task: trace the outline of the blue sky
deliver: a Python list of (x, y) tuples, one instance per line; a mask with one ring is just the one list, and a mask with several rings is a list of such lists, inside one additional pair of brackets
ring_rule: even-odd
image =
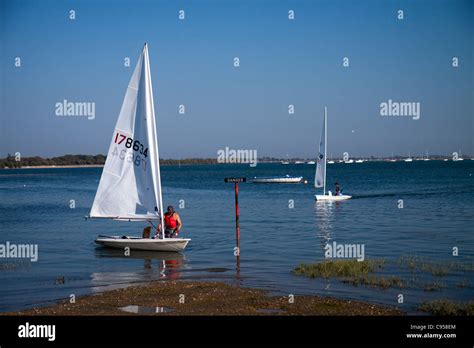
[[(329, 110), (329, 153), (335, 156), (347, 151), (353, 156), (408, 154), (448, 154), (460, 150), (465, 154), (474, 154), (473, 35), (474, 31), (473, 2), (468, 0), (396, 1), (365, 0), (299, 1), (246, 0), (142, 1), (19, 1), (1, 0), (0, 5), (0, 107), (1, 119), (0, 158), (18, 151), (23, 155), (106, 154), (129, 79), (144, 42), (148, 41), (155, 98), (160, 154), (164, 158), (216, 157), (219, 148), (256, 149), (259, 156), (313, 157), (317, 149), (324, 106)], [(380, 103), (389, 99), (402, 102), (420, 102), (421, 119), (380, 116)], [(84, 117), (59, 117), (55, 115), (55, 104), (65, 99), (74, 102), (94, 102), (96, 106), (95, 120)], [(186, 115), (180, 115), (177, 108), (181, 104), (186, 105)], [(76, 11), (76, 20), (70, 20), (67, 12), (72, 9)], [(181, 8), (187, 13), (184, 21), (177, 19)], [(240, 68), (233, 67), (233, 57), (240, 57)], [(349, 68), (342, 67), (342, 57), (349, 57)], [(452, 68), (452, 57), (459, 57), (459, 67)], [(295, 104), (295, 114), (288, 115), (288, 104)], [(295, 21), (288, 20), (289, 9), (295, 10)], [(131, 57), (131, 67), (124, 67), (124, 57)], [(404, 20), (397, 20), (398, 9), (404, 10)], [(15, 67), (15, 57), (21, 57), (21, 67)]]

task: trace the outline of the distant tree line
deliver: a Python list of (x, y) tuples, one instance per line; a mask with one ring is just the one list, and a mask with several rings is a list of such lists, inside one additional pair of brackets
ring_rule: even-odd
[(83, 165), (104, 165), (106, 156), (102, 155), (66, 155), (57, 157), (47, 158), (43, 158), (38, 156), (30, 157), (20, 157), (18, 161), (15, 156), (8, 155), (6, 158), (0, 159), (0, 168), (18, 168), (28, 166), (60, 166)]
[[(22, 157), (17, 160), (17, 157), (9, 155), (5, 158), (0, 158), (0, 169), (5, 168), (14, 168), (42, 166), (71, 166), (94, 165), (103, 165), (107, 157), (101, 154), (97, 155), (67, 155), (49, 158), (43, 158), (38, 156), (30, 157)], [(188, 165), (211, 164), (217, 164), (218, 162), (216, 158), (186, 158), (184, 159), (160, 159), (160, 164), (165, 165)], [(258, 163), (264, 163), (279, 162), (283, 159), (272, 157), (262, 157), (258, 158)], [(364, 158), (367, 160), (384, 160), (388, 158), (379, 158), (372, 156)], [(300, 158), (288, 158), (284, 160), (292, 162), (304, 160)], [(430, 159), (441, 159), (445, 157), (436, 155), (431, 155)], [(402, 156), (394, 156), (393, 159), (400, 160), (405, 158)]]
[[(38, 156), (30, 157), (21, 157), (19, 161), (15, 156), (9, 155), (5, 158), (0, 159), (0, 168), (19, 168), (27, 166), (33, 167), (36, 166), (70, 166), (93, 165), (103, 165), (107, 157), (101, 154), (97, 155), (67, 155), (49, 158), (43, 158)], [(178, 160), (172, 159), (161, 159), (160, 163), (164, 165), (197, 164), (213, 164), (217, 163), (217, 160), (212, 158), (206, 158), (202, 159), (198, 158), (190, 158), (188, 159), (182, 159)]]

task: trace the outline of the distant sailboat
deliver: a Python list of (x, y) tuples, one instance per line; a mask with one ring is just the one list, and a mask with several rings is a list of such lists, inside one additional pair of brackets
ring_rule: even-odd
[(459, 152), (456, 158), (455, 156), (453, 159), (453, 161), (462, 161), (464, 160), (462, 156), (461, 150), (459, 150)]
[(318, 152), (316, 169), (315, 174), (315, 188), (323, 188), (323, 195), (315, 195), (315, 199), (318, 201), (335, 201), (346, 200), (351, 198), (351, 196), (345, 195), (332, 195), (330, 190), (326, 195), (326, 172), (327, 150), (327, 109), (325, 106), (325, 110), (321, 135)]
[(404, 160), (406, 162), (413, 162), (413, 158), (412, 160), (411, 155), (409, 151), (409, 157)]
[(428, 150), (426, 150), (426, 157), (422, 159), (425, 161), (430, 161), (429, 154), (428, 155)]
[[(115, 128), (105, 164), (90, 214), (90, 218), (104, 218), (122, 221), (136, 221), (149, 222), (152, 226), (152, 221), (163, 222), (163, 207), (158, 147), (150, 68), (147, 43), (145, 44), (134, 71), (127, 89), (123, 103)], [(180, 251), (186, 247), (190, 239), (176, 238), (167, 238), (163, 232), (161, 238), (154, 238), (119, 236), (99, 236), (95, 242), (106, 247), (118, 248), (122, 249), (126, 247), (137, 250), (168, 251)]]

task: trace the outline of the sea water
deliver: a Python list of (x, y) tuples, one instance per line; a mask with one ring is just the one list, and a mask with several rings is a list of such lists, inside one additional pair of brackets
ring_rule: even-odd
[[(423, 302), (438, 299), (465, 301), (474, 298), (474, 161), (450, 162), (432, 161), (426, 162), (374, 162), (329, 164), (327, 170), (329, 190), (339, 181), (345, 193), (353, 196), (352, 200), (329, 203), (315, 203), (314, 194), (321, 191), (313, 187), (314, 165), (287, 165), (259, 163), (256, 167), (238, 164), (162, 166), (164, 204), (174, 206), (181, 216), (184, 226), (181, 236), (193, 239), (183, 253), (160, 253), (132, 251), (130, 257), (120, 250), (106, 249), (95, 244), (94, 239), (100, 234), (123, 235), (140, 235), (146, 223), (83, 219), (89, 212), (100, 178), (102, 168), (68, 168), (0, 170), (0, 244), (37, 245), (37, 261), (25, 258), (0, 258), (0, 311), (20, 310), (38, 305), (50, 305), (59, 300), (155, 280), (214, 280), (267, 289), (270, 293), (285, 296), (311, 294), (366, 301), (394, 306), (411, 313)], [(405, 279), (406, 287), (385, 289), (345, 283), (337, 279), (313, 279), (293, 274), (292, 270), (301, 263), (325, 260), (325, 247), (332, 243), (364, 245), (364, 259), (385, 260), (385, 266), (378, 275)], [(234, 184), (223, 183), (225, 177), (251, 177), (283, 175), (304, 176), (309, 184), (263, 184), (241, 183), (239, 192), (241, 236), (240, 267), (236, 270)], [(402, 260), (418, 260), (426, 264), (457, 265), (445, 273), (403, 266)]]

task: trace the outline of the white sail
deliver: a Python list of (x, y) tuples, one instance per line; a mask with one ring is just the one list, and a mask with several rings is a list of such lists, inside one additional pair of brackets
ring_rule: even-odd
[(130, 81), (114, 131), (97, 192), (90, 213), (90, 217), (143, 220), (158, 219), (163, 213), (162, 204), (159, 159), (151, 77), (147, 44), (145, 44)]
[(325, 192), (326, 172), (326, 155), (327, 151), (326, 147), (327, 125), (327, 110), (325, 107), (325, 112), (321, 134), (318, 152), (317, 159), (317, 163), (315, 175), (315, 182), (314, 184), (316, 188), (324, 187)]

